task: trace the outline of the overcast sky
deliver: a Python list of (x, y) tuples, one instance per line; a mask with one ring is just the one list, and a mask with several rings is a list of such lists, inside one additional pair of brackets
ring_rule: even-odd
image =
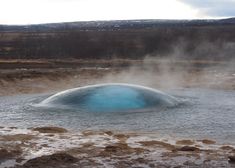
[(216, 18), (230, 17), (235, 16), (235, 0), (0, 0), (0, 24), (33, 24), (42, 23), (61, 22), (78, 21), (101, 20), (111, 20), (134, 19), (193, 19)]

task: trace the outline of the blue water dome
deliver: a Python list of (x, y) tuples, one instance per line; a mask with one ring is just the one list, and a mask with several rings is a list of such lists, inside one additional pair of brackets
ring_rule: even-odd
[(112, 83), (110, 84), (104, 84), (94, 85), (83, 87), (66, 90), (58, 93), (46, 99), (39, 104), (42, 106), (57, 108), (64, 108), (77, 109), (85, 111), (106, 112), (131, 111), (141, 111), (155, 108), (166, 107), (171, 107), (177, 105), (178, 103), (177, 99), (160, 91), (154, 89), (136, 85)]

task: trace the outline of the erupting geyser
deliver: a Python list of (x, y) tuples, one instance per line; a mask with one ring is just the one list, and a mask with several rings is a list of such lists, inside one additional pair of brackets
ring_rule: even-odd
[(103, 111), (107, 112), (118, 111), (142, 111), (154, 108), (167, 107), (171, 107), (177, 105), (178, 101), (173, 97), (161, 92), (154, 89), (136, 85), (122, 84), (101, 84), (99, 85), (95, 85), (77, 88), (71, 89), (64, 91), (58, 93), (46, 99), (39, 104), (42, 106), (60, 108), (74, 108), (83, 110), (88, 111)]

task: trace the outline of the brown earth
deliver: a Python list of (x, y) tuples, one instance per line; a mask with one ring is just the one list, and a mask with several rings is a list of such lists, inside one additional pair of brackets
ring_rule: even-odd
[(157, 88), (186, 87), (199, 87), (220, 89), (235, 90), (235, 70), (232, 62), (193, 60), (189, 61), (179, 60), (147, 59), (145, 60), (89, 60), (91, 61), (74, 60), (0, 60), (0, 95), (9, 95), (33, 93), (54, 92), (67, 89), (91, 84), (116, 82), (131, 83), (143, 85)]

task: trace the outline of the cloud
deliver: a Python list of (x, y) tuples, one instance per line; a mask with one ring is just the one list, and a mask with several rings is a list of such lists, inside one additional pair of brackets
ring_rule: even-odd
[(195, 8), (200, 11), (200, 12), (202, 15), (206, 15), (212, 17), (230, 17), (235, 16), (235, 0), (178, 0), (180, 1), (191, 6), (191, 7)]
[(197, 10), (192, 9), (191, 7), (177, 0), (0, 0), (0, 24), (27, 24), (40, 23), (59, 22), (78, 21), (101, 20), (111, 20), (134, 19), (195, 19), (197, 16)]

